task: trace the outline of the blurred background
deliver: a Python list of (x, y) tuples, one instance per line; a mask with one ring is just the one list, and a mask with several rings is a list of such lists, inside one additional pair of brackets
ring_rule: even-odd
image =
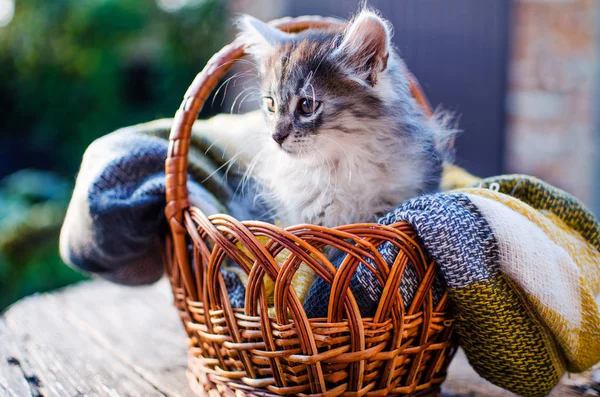
[[(189, 83), (209, 58), (235, 35), (230, 22), (237, 13), (246, 12), (265, 20), (285, 15), (317, 14), (347, 18), (357, 7), (357, 0), (0, 0), (0, 310), (22, 296), (63, 286), (84, 278), (64, 265), (58, 255), (58, 235), (83, 151), (94, 139), (120, 127), (174, 114)], [(598, 77), (599, 21), (598, 0), (370, 0), (395, 26), (394, 41), (408, 65), (420, 81), (432, 104), (455, 112), (460, 118), (460, 128), (464, 131), (457, 141), (457, 163), (480, 177), (503, 173), (524, 173), (537, 176), (577, 196), (596, 213), (600, 215), (600, 129), (597, 115), (600, 111), (600, 81)], [(252, 82), (241, 81), (229, 89), (228, 96), (203, 110), (201, 118), (231, 109), (236, 93)], [(247, 101), (242, 111), (257, 106)]]

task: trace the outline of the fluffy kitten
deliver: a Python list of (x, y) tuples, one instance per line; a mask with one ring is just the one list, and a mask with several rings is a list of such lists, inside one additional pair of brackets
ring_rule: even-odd
[(281, 206), (281, 213), (288, 223), (310, 223), (331, 227), (345, 224), (374, 221), (377, 216), (389, 211), (407, 199), (438, 188), (445, 154), (441, 148), (448, 131), (426, 117), (410, 93), (404, 64), (391, 43), (391, 25), (374, 11), (362, 10), (350, 21), (345, 29), (311, 29), (297, 35), (284, 33), (250, 16), (243, 16), (238, 23), (241, 28), (240, 38), (257, 61), (265, 115), (272, 139), (268, 139), (262, 161), (254, 170), (254, 175), (263, 180)]

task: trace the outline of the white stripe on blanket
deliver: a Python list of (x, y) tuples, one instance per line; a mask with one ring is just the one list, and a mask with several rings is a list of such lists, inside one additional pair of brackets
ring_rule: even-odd
[[(579, 327), (581, 323), (580, 270), (567, 252), (544, 233), (543, 230), (523, 215), (501, 203), (477, 195), (467, 194), (489, 223), (495, 235), (500, 252), (499, 257), (501, 271), (520, 287), (526, 294), (539, 300), (540, 305), (549, 309), (563, 317), (568, 324), (569, 330), (555, 330), (555, 335), (567, 335)], [(542, 320), (547, 323), (547, 318)]]

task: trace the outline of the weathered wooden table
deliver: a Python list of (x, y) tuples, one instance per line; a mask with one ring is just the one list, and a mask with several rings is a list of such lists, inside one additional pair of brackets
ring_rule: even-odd
[[(32, 296), (12, 305), (0, 319), (0, 396), (24, 397), (29, 396), (193, 396), (185, 375), (187, 360), (185, 335), (176, 312), (172, 305), (172, 294), (165, 279), (152, 286), (131, 288), (119, 286), (101, 281), (86, 282), (55, 293)], [(472, 396), (501, 397), (514, 395), (489, 384), (474, 373), (460, 351), (450, 368), (448, 379), (444, 385), (444, 394), (450, 396)], [(557, 397), (582, 395), (593, 396), (588, 376), (567, 379), (552, 395)], [(581, 384), (578, 389), (572, 383)]]

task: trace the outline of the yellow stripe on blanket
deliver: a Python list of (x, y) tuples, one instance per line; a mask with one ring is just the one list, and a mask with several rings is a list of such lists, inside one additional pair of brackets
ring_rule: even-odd
[[(523, 292), (541, 320), (552, 332), (560, 345), (567, 361), (567, 370), (580, 373), (600, 361), (600, 314), (595, 298), (600, 287), (600, 252), (587, 240), (552, 212), (539, 210), (514, 197), (490, 189), (475, 188), (462, 190), (480, 210), (494, 231), (499, 245), (501, 271), (509, 277)], [(553, 197), (544, 197), (549, 201)]]

